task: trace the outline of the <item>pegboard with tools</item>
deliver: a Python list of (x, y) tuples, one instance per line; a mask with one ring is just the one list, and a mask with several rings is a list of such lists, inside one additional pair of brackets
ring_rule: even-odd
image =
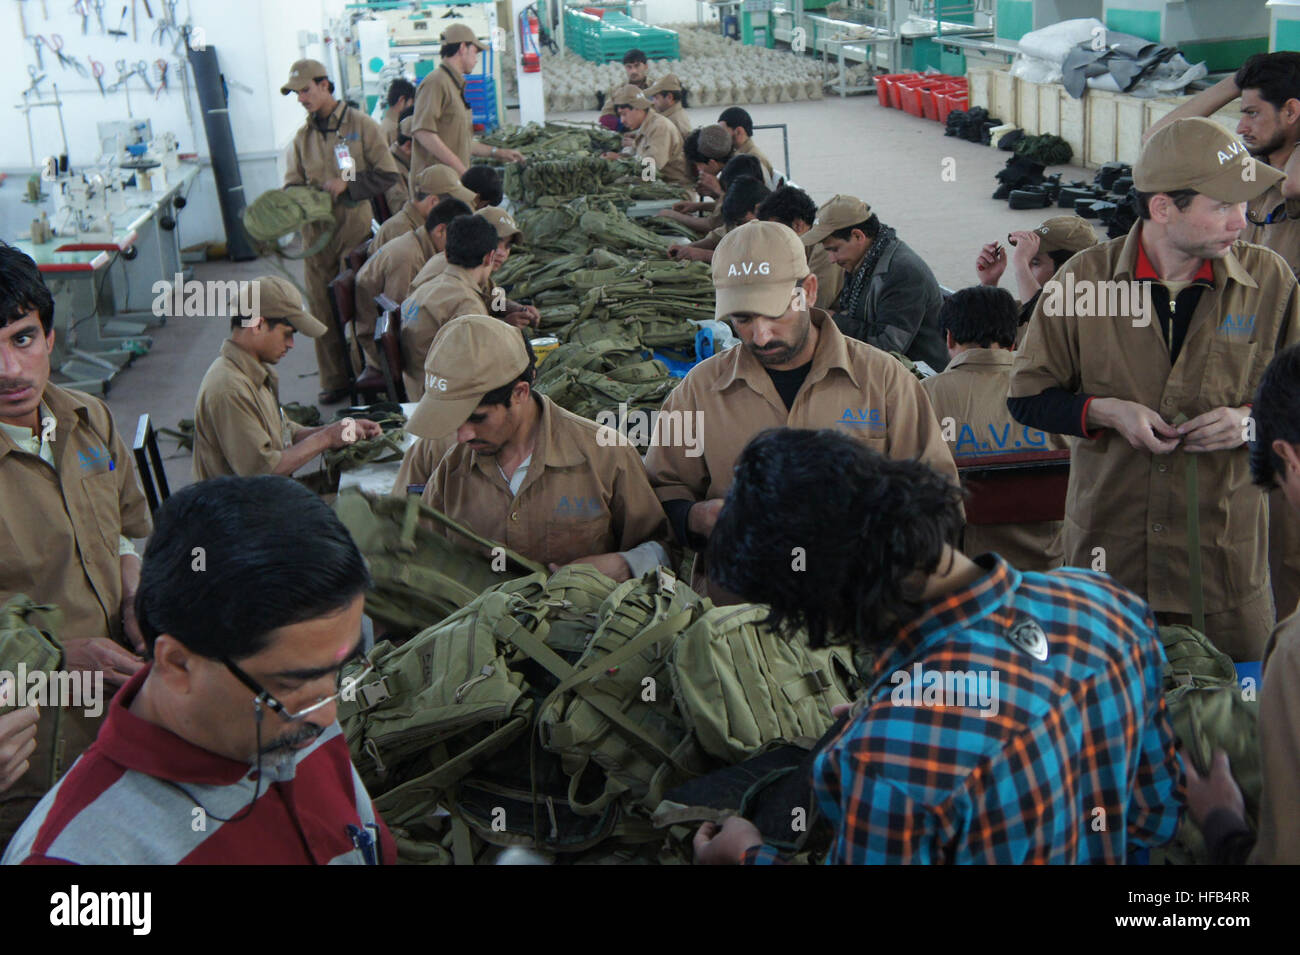
[[(15, 68), (24, 79), (13, 106), (25, 115), (29, 156), (34, 166), (42, 166), (45, 156), (56, 156), (61, 167), (69, 163), (85, 165), (97, 159), (93, 137), (85, 134), (92, 120), (151, 118), (159, 125), (174, 128), (184, 150), (193, 151), (203, 135), (187, 59), (187, 41), (198, 47), (204, 40), (202, 29), (195, 27), (187, 0), (10, 0), (2, 14), (16, 30), (6, 45), (11, 52), (17, 39), (21, 59)], [(7, 157), (14, 159), (12, 146)]]

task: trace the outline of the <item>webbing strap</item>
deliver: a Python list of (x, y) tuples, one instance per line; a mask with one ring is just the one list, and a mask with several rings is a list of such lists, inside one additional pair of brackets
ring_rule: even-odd
[(474, 865), (472, 850), (471, 834), (468, 826), (459, 814), (452, 814), (450, 818), (452, 835), (453, 860), (455, 865)]
[[(1189, 597), (1193, 629), (1205, 634), (1205, 620), (1199, 523), (1199, 460), (1196, 454), (1184, 452), (1185, 488), (1187, 503), (1187, 534), (1189, 553)], [(1189, 420), (1183, 412), (1172, 423), (1179, 426)]]
[(531, 573), (539, 573), (549, 577), (549, 570), (541, 564), (529, 559), (497, 542), (476, 533), (438, 510), (423, 505), (419, 494), (407, 494), (401, 541), (404, 550), (413, 546), (415, 526), (421, 513), (464, 537), (489, 550), (500, 548), (508, 559)]

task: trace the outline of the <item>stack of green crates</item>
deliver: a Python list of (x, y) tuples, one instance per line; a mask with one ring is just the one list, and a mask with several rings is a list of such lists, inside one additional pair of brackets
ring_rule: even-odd
[(588, 60), (601, 63), (622, 59), (625, 53), (634, 48), (642, 50), (649, 59), (679, 59), (679, 40), (675, 31), (649, 25), (620, 13), (607, 10), (601, 18), (572, 8), (565, 11), (565, 40), (569, 49)]

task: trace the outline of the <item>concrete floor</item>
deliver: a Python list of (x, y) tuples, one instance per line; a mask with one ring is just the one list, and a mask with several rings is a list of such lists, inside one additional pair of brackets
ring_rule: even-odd
[[(973, 262), (980, 246), (1016, 229), (1031, 228), (1058, 209), (1011, 211), (1005, 202), (993, 203), (994, 176), (1011, 154), (944, 136), (942, 125), (878, 106), (874, 95), (748, 107), (756, 125), (784, 123), (788, 126), (792, 178), (820, 204), (837, 193), (859, 196), (930, 264), (941, 284), (958, 288), (976, 282)], [(181, 319), (154, 331), (154, 350), (118, 375), (107, 398), (120, 427), (132, 433), (139, 413), (148, 411), (157, 425), (172, 426), (182, 417), (192, 417), (198, 385), (229, 331), (226, 319)], [(314, 403), (318, 387), (313, 345), (302, 337), (280, 365), (281, 401)], [(195, 279), (242, 279), (272, 272), (265, 263), (213, 262), (195, 266)], [(168, 478), (173, 490), (190, 482), (190, 453), (177, 453), (174, 440), (161, 439)], [(780, 130), (759, 130), (754, 138), (777, 167), (784, 163)], [(715, 120), (722, 108), (706, 107), (689, 110), (696, 126)], [(1052, 168), (1066, 179), (1092, 179), (1091, 171), (1072, 166)], [(596, 113), (571, 113), (554, 117), (594, 121)], [(952, 181), (944, 181), (943, 170), (951, 157)], [(1014, 282), (1006, 276), (1003, 283), (1014, 293)]]

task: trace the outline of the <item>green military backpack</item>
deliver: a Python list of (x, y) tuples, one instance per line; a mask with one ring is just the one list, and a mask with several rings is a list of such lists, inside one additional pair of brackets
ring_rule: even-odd
[[(470, 603), (484, 590), (511, 578), (545, 571), (542, 566), (475, 533), (445, 515), (423, 504), (418, 495), (397, 496), (368, 494), (350, 487), (339, 494), (334, 508), (366, 560), (375, 585), (366, 594), (365, 611), (394, 638), (409, 637)], [(459, 544), (436, 527), (444, 528), (463, 542)]]
[[(0, 605), (0, 670), (14, 680), (0, 699), (0, 714), (18, 705), (18, 682), (24, 681), (27, 674), (39, 671), (50, 674), (63, 668), (65, 653), (56, 633), (62, 624), (62, 613), (55, 606), (38, 604), (24, 594), (16, 594)], [(51, 725), (42, 727), (37, 740), (51, 740), (56, 747), (60, 738), (59, 730), (63, 706), (42, 707), (42, 724), (49, 720)], [(52, 758), (41, 763), (48, 766), (51, 776), (42, 783), (48, 788), (58, 780), (55, 776), (59, 760)]]
[[(1218, 650), (1203, 633), (1185, 625), (1161, 626), (1158, 631), (1168, 660), (1164, 674), (1165, 699), (1171, 722), (1185, 757), (1193, 761), (1199, 774), (1208, 775), (1215, 750), (1227, 751), (1233, 776), (1242, 791), (1248, 824), (1256, 828), (1262, 784), (1258, 734), (1258, 703), (1245, 698), (1230, 657)], [(1210, 861), (1202, 835), (1189, 816), (1184, 818), (1172, 842), (1152, 852), (1152, 861), (1167, 864), (1205, 864)]]
[[(332, 238), (334, 230), (334, 199), (328, 192), (311, 186), (293, 185), (278, 189), (268, 190), (246, 207), (242, 215), (243, 228), (262, 254), (278, 254), (291, 259), (307, 258), (323, 250)], [(316, 240), (299, 253), (285, 252), (282, 241), (312, 225), (319, 225), (323, 230)]]

